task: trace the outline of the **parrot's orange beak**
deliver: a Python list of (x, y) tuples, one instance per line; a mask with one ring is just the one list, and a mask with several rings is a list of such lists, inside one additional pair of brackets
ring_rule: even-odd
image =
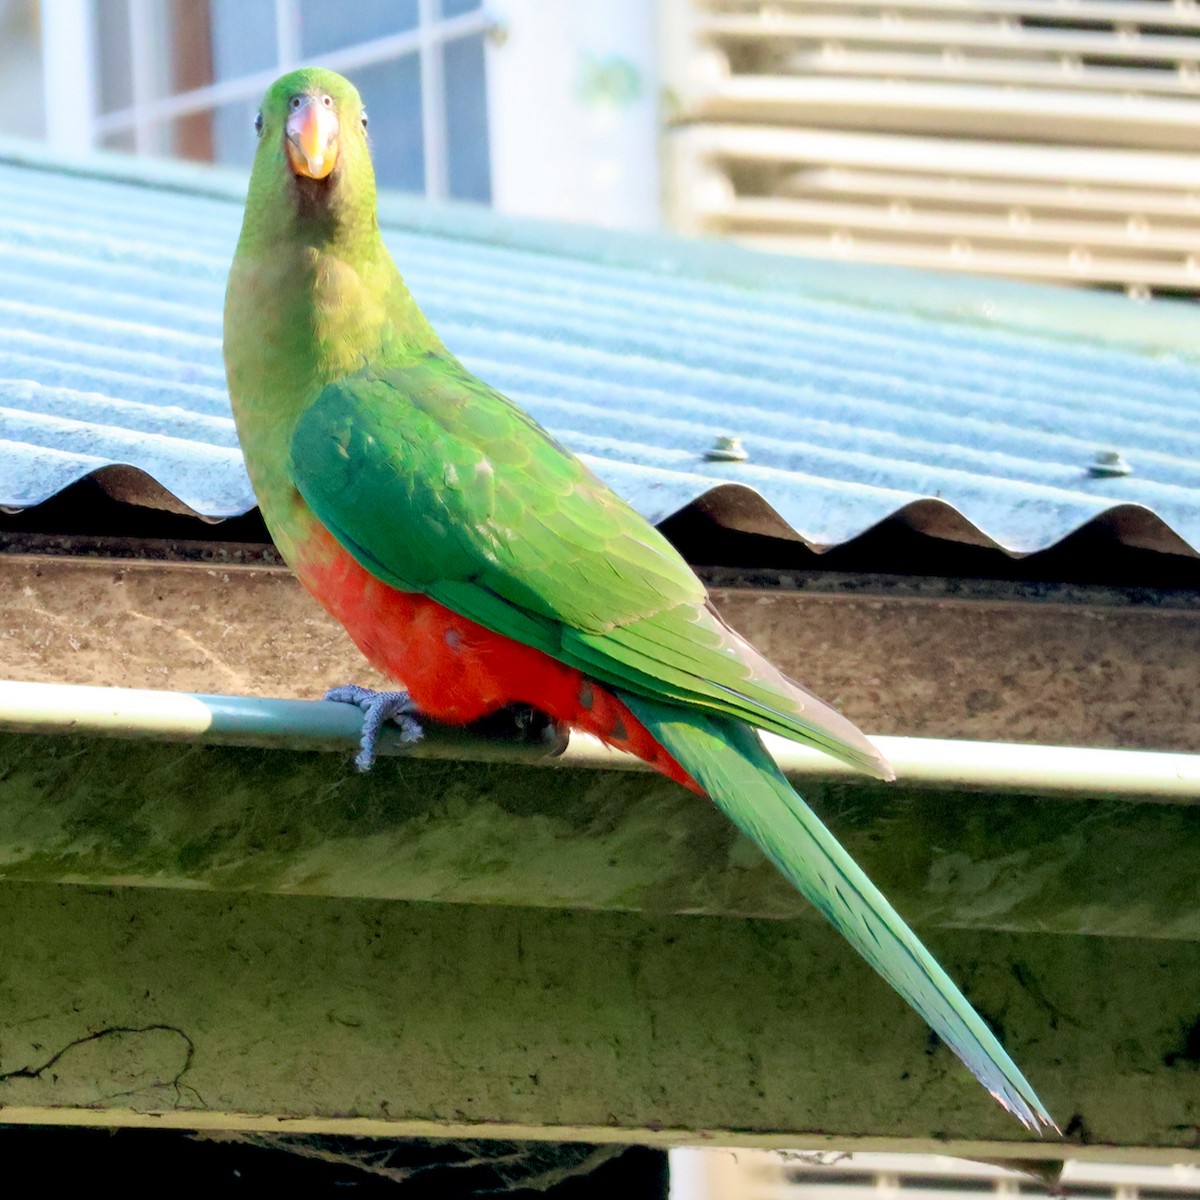
[(286, 123), (287, 152), (295, 174), (318, 180), (326, 178), (333, 170), (337, 160), (339, 127), (337, 117), (331, 105), (326, 105), (324, 96), (301, 96), (297, 107), (291, 112)]

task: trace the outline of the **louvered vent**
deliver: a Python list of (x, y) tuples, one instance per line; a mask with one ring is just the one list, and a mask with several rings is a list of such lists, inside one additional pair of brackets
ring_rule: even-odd
[(1158, 293), (1200, 296), (1200, 7), (1192, 0), (776, 0), (673, 0), (668, 31), (668, 75), (678, 98), (681, 127), (672, 134), (671, 203), (676, 224), (691, 232), (723, 233), (755, 246), (806, 254), (1123, 288), (1138, 297)]
[[(1099, 1200), (1197, 1200), (1200, 1196), (1200, 1167), (1185, 1165), (1150, 1165), (1069, 1160), (1062, 1164), (1048, 1160), (1043, 1167), (1030, 1161), (1022, 1171), (991, 1163), (920, 1154), (817, 1152), (772, 1152), (741, 1149), (734, 1151), (672, 1151), (673, 1197), (678, 1190), (681, 1200), (692, 1200), (693, 1195), (710, 1200), (861, 1200), (1014, 1200), (1018, 1197), (1036, 1200), (1065, 1196)], [(694, 1180), (701, 1185), (688, 1189), (683, 1185)], [(692, 1156), (685, 1165), (680, 1159), (684, 1154)]]

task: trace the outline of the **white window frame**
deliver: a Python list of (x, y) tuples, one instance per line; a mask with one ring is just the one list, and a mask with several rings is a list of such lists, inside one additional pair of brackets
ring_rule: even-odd
[[(165, 132), (173, 120), (242, 100), (257, 100), (279, 74), (300, 65), (298, 0), (275, 0), (276, 62), (270, 69), (171, 95), (163, 95), (162, 64), (165, 60), (161, 22), (165, 9), (159, 0), (129, 0), (129, 28), (133, 102), (126, 108), (102, 114), (98, 111), (97, 69), (94, 30), (99, 0), (43, 0), (43, 57), (48, 143), (58, 151), (82, 154), (100, 147), (107, 136), (132, 131), (137, 154), (166, 153)], [(451, 42), (490, 31), (493, 22), (485, 7), (454, 17), (442, 17), (440, 0), (418, 0), (418, 25), (413, 29), (353, 45), (302, 61), (343, 72), (418, 54), (421, 66), (422, 129), (425, 167), (425, 194), (433, 200), (448, 197), (449, 187), (443, 47)]]

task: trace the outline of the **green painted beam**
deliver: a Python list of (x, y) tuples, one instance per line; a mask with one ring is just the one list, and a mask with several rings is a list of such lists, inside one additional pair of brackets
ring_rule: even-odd
[(1200, 965), (1194, 944), (935, 930), (930, 943), (1002, 1036), (1067, 1132), (1064, 1140), (1031, 1136), (993, 1103), (945, 1048), (933, 1045), (922, 1023), (823, 924), (497, 907), (10, 884), (0, 888), (0, 1120), (429, 1135), (929, 1149), (997, 1157), (1126, 1156), (1161, 1161), (1200, 1160), (1200, 1078), (1194, 1045)]
[[(348, 761), (359, 718), (348, 708), (148, 694), (158, 711), (133, 719), (117, 691), (54, 688), (0, 720), (0, 1062), (0, 1120), (391, 1134), (939, 1149), (990, 1156), (1061, 1156), (1057, 1139), (1033, 1139), (996, 1107), (921, 1023), (710, 806), (668, 782), (587, 749), (536, 762), (537, 749), (433, 734), (425, 756), (386, 756), (364, 777)], [(931, 768), (925, 779), (892, 785), (809, 774), (803, 792), (923, 935), (1002, 1037), (1068, 1133), (1069, 1153), (1200, 1160), (1200, 890), (1200, 805), (1165, 795), (1148, 804), (1081, 781), (1041, 794), (963, 785)]]
[[(529, 761), (536, 749), (430, 735), (429, 757), (383, 757), (369, 776), (357, 774), (349, 758), (360, 715), (344, 705), (217, 701), (162, 694), (153, 731), (184, 743), (81, 735), (0, 734), (0, 874), (9, 880), (180, 887), (355, 898), (817, 919), (810, 908), (712, 807), (651, 773), (618, 769), (626, 760), (601, 749), (555, 759), (553, 768)], [(1200, 804), (1134, 803), (1099, 792), (1044, 796), (907, 781), (887, 786), (860, 777), (798, 780), (804, 795), (914, 925), (1200, 940)], [(61, 731), (76, 723), (130, 733), (128, 712), (110, 707), (64, 709)], [(265, 739), (275, 747), (200, 744), (200, 738)], [(340, 754), (287, 749), (289, 737), (307, 745), (340, 744)], [(50, 688), (44, 693), (118, 697), (114, 690)], [(44, 726), (46, 714), (29, 709), (22, 720)]]

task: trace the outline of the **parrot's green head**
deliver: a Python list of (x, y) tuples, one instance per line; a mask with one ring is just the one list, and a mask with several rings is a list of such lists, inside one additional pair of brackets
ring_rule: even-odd
[(246, 232), (259, 236), (299, 232), (324, 240), (341, 233), (361, 233), (363, 224), (375, 226), (375, 179), (368, 146), (366, 112), (356, 88), (342, 76), (327, 70), (306, 67), (283, 76), (266, 91), (255, 124), (259, 141), (250, 181)]

